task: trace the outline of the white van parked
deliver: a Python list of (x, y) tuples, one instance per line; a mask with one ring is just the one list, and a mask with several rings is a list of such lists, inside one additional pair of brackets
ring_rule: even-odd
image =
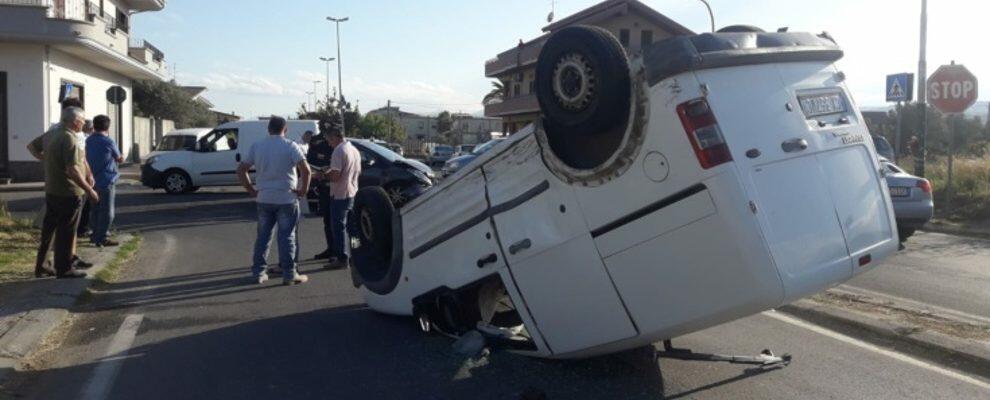
[(543, 115), (542, 121), (513, 135), (429, 191), (396, 210), (379, 188), (362, 188), (353, 206), (358, 228), (352, 244), (353, 280), (363, 287), (369, 307), (383, 313), (416, 316), (421, 327), (458, 335), (475, 330), (509, 348), (536, 357), (573, 358), (621, 351), (672, 338), (774, 308), (832, 287), (874, 267), (898, 249), (893, 210), (873, 143), (840, 72), (834, 64), (844, 54), (827, 34), (731, 32), (676, 37), (655, 43), (630, 61), (618, 41), (604, 29), (579, 26), (560, 29), (547, 40), (537, 62), (536, 91)]
[[(189, 192), (204, 186), (222, 186), (237, 185), (236, 168), (241, 159), (255, 142), (267, 136), (268, 120), (262, 120), (229, 122), (212, 129), (192, 129), (175, 131), (164, 136), (156, 151), (149, 154), (142, 168), (142, 184), (152, 188), (163, 188), (167, 192), (173, 194)], [(300, 143), (302, 136), (306, 131), (318, 132), (317, 120), (290, 120), (287, 125), (287, 138)]]

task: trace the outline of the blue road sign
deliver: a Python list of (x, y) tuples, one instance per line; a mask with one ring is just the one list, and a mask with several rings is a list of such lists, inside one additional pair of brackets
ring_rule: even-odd
[(886, 100), (889, 102), (898, 102), (902, 101), (909, 102), (913, 100), (913, 96), (914, 74), (908, 73), (902, 73), (900, 74), (888, 75), (886, 79)]

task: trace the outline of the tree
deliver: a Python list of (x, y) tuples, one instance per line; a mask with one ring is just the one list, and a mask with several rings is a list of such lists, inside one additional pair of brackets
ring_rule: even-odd
[(176, 128), (203, 127), (213, 127), (216, 123), (216, 117), (205, 104), (195, 100), (173, 82), (151, 81), (136, 81), (133, 87), (133, 96), (134, 112), (140, 116), (166, 119), (174, 121)]
[[(333, 97), (322, 101), (317, 101), (316, 110), (309, 110), (306, 103), (300, 104), (300, 109), (297, 113), (297, 118), (311, 120), (323, 120), (331, 118), (339, 119), (340, 112), (339, 101)], [(351, 108), (350, 103), (344, 103), (344, 111), (345, 135), (350, 137), (359, 135), (358, 128), (361, 119), (361, 115), (357, 107)]]
[(492, 84), (493, 88), (489, 93), (484, 96), (483, 100), (483, 104), (486, 105), (498, 103), (503, 101), (506, 93), (505, 86), (501, 81), (493, 81)]
[(443, 111), (438, 114), (437, 119), (437, 125), (438, 133), (442, 134), (447, 132), (451, 130), (453, 126), (453, 119), (450, 112), (446, 111)]
[(378, 139), (393, 143), (401, 143), (406, 139), (406, 134), (405, 130), (396, 120), (377, 115), (370, 114), (364, 116), (357, 125), (357, 136), (362, 138), (371, 139)]

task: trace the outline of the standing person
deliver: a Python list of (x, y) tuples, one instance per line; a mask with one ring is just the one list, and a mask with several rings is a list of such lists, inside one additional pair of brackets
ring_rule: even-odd
[(347, 267), (349, 258), (349, 250), (347, 230), (347, 216), (353, 206), (354, 199), (358, 189), (358, 179), (361, 172), (361, 158), (360, 153), (355, 146), (345, 139), (344, 133), (338, 128), (330, 132), (329, 141), (334, 148), (328, 173), (324, 177), (330, 182), (332, 199), (330, 209), (333, 239), (331, 249), (333, 253), (329, 263), (324, 268), (333, 269)]
[[(92, 231), (90, 224), (91, 208), (91, 202), (85, 201), (81, 212), (77, 234), (78, 237), (91, 237)], [(87, 119), (85, 122), (81, 132), (77, 133), (77, 140), (79, 140), (79, 146), (85, 150), (86, 148), (86, 140), (94, 131), (94, 125), (92, 120)], [(90, 179), (90, 185), (95, 185), (95, 180)], [(90, 171), (90, 177), (93, 171), (89, 168), (87, 159), (87, 165)]]
[(115, 196), (115, 185), (119, 177), (118, 164), (124, 161), (115, 142), (108, 134), (111, 122), (108, 116), (100, 115), (93, 119), (94, 131), (86, 140), (86, 157), (94, 176), (95, 183), (94, 188), (100, 199), (92, 208), (91, 220), (93, 231), (90, 239), (92, 243), (99, 247), (110, 246), (119, 246), (118, 242), (107, 238), (108, 232), (114, 218)]
[[(55, 232), (55, 225), (44, 225), (44, 217), (47, 213), (47, 204), (43, 204), (42, 208), (40, 212), (41, 244), (36, 262), (35, 275), (38, 278), (49, 276), (54, 276), (55, 272), (48, 263), (47, 256), (53, 240)], [(28, 144), (27, 149), (32, 156), (43, 163), (44, 159), (45, 148), (49, 142), (51, 138), (59, 134), (62, 128), (62, 122), (52, 124), (49, 130), (33, 140)], [(93, 264), (83, 261), (75, 252), (75, 248), (73, 248), (73, 267), (77, 269), (86, 269), (92, 267)], [(61, 103), (62, 110), (70, 107), (74, 107), (82, 109), (82, 102), (77, 98), (72, 97), (64, 99)], [(87, 165), (87, 180), (92, 186), (93, 182), (92, 176)]]
[[(57, 278), (77, 278), (86, 277), (85, 273), (74, 268), (72, 264), (75, 247), (77, 229), (84, 196), (88, 196), (91, 201), (99, 201), (99, 196), (93, 189), (86, 177), (86, 168), (84, 151), (79, 145), (77, 137), (85, 122), (83, 109), (75, 107), (69, 107), (62, 110), (61, 119), (61, 128), (48, 138), (44, 150), (46, 213), (44, 220), (45, 230), (54, 230), (54, 266)], [(48, 246), (43, 237), (39, 250), (38, 259), (44, 259)]]
[[(329, 133), (334, 129), (339, 130), (339, 124), (334, 117), (320, 120), (320, 133), (310, 138), (306, 159), (308, 163), (317, 172), (314, 176), (319, 177), (329, 167), (334, 147), (330, 146)], [(322, 179), (318, 179), (317, 185), (318, 203), (319, 211), (322, 217), (326, 245), (326, 249), (313, 257), (317, 260), (330, 259), (332, 252), (332, 225), (330, 211), (331, 198), (329, 181)]]
[[(273, 229), (278, 226), (277, 234), (280, 266), (283, 272), (283, 284), (288, 285), (304, 283), (308, 281), (308, 276), (297, 273), (295, 260), (296, 246), (296, 227), (299, 221), (299, 210), (298, 197), (304, 197), (308, 189), (311, 173), (301, 148), (295, 143), (285, 137), (287, 121), (280, 117), (272, 117), (269, 121), (269, 137), (253, 144), (238, 168), (238, 176), (242, 185), (257, 201), (258, 222), (256, 243), (254, 247), (252, 271), (254, 280), (260, 285), (269, 279), (266, 271), (267, 257)], [(252, 184), (249, 173), (252, 166), (256, 169), (257, 187)]]

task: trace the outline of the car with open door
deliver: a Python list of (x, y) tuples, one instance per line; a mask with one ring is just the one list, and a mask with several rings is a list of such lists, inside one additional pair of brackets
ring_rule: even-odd
[(676, 37), (653, 43), (631, 59), (611, 32), (595, 27), (571, 26), (550, 33), (537, 60), (535, 89), (543, 117), (500, 143), (422, 195), (399, 208), (389, 203), (387, 193), (377, 188), (361, 188), (355, 201), (356, 232), (351, 244), (352, 273), (370, 308), (381, 313), (410, 316), (425, 330), (460, 335), (474, 331), (521, 354), (550, 358), (575, 358), (617, 352), (677, 337), (767, 310), (819, 292), (875, 267), (898, 249), (894, 214), (874, 145), (836, 62), (844, 53), (829, 35), (747, 29)]

